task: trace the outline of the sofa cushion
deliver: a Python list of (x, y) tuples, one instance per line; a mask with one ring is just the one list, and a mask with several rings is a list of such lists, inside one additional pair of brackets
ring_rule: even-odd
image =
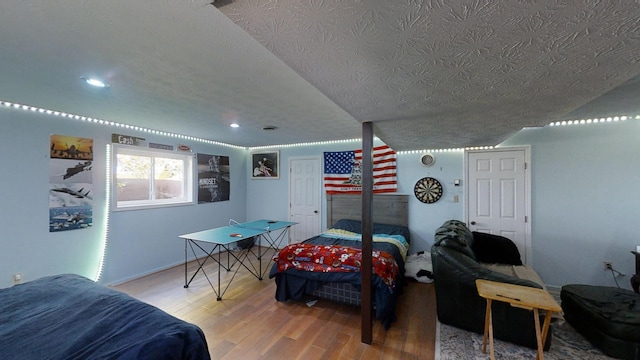
[(479, 232), (472, 232), (473, 240), (471, 247), (477, 261), (483, 263), (494, 263), (516, 265), (522, 265), (521, 257), (517, 247), (510, 239), (497, 235)]
[(563, 301), (573, 301), (580, 304), (586, 313), (590, 313), (594, 315), (594, 325), (603, 331), (617, 337), (636, 342), (640, 342), (640, 295), (626, 289), (622, 289), (615, 287), (570, 284), (562, 287), (561, 294)]
[(546, 286), (534, 269), (526, 265), (518, 265), (520, 266), (506, 264), (488, 263), (481, 263), (484, 267), (490, 270), (514, 277), (519, 279), (528, 280), (536, 283), (546, 290)]
[(474, 240), (471, 232), (464, 223), (457, 220), (449, 220), (443, 224), (440, 228), (437, 229), (434, 238), (434, 246), (445, 246), (456, 250), (475, 260), (475, 257), (471, 246)]
[(612, 357), (623, 359), (637, 359), (640, 352), (640, 295), (628, 290), (615, 287), (573, 284), (563, 286), (561, 292), (561, 305), (567, 322), (592, 343), (598, 347), (606, 354)]

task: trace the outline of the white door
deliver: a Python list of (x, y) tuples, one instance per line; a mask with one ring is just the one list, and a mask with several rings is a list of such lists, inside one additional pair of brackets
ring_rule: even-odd
[(510, 148), (476, 151), (469, 151), (465, 153), (467, 179), (466, 183), (467, 197), (467, 224), (472, 231), (477, 231), (500, 235), (511, 239), (518, 247), (523, 263), (531, 265), (530, 223), (529, 218), (530, 206), (528, 200), (530, 196), (530, 172), (527, 166), (529, 158), (529, 148)]
[(294, 243), (302, 241), (312, 236), (320, 234), (321, 228), (321, 187), (320, 158), (291, 158), (289, 161), (290, 174), (289, 195), (290, 202), (289, 215), (290, 220), (299, 223), (290, 228), (290, 242)]

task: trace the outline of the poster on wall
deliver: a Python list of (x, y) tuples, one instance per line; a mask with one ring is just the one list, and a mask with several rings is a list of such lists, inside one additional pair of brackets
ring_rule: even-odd
[(61, 135), (50, 135), (49, 182), (50, 186), (49, 197), (49, 226), (50, 232), (62, 231), (87, 228), (92, 226), (93, 183), (92, 178), (93, 154), (93, 139)]
[(222, 156), (202, 154), (197, 154), (198, 170), (198, 204), (222, 201), (228, 201), (230, 197), (230, 181), (229, 156)]
[(279, 179), (279, 151), (263, 151), (261, 152), (252, 153), (252, 170), (251, 179)]

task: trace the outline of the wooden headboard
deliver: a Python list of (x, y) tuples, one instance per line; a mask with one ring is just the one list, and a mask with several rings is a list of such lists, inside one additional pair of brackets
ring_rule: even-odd
[[(372, 219), (374, 223), (408, 226), (408, 195), (394, 194), (381, 194), (373, 196), (373, 204)], [(347, 194), (327, 194), (327, 228), (331, 228), (335, 222), (341, 219), (361, 220), (361, 210), (362, 206), (361, 199), (361, 195)]]

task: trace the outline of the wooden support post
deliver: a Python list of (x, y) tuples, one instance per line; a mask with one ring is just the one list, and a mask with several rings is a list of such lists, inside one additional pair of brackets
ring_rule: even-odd
[(363, 122), (363, 129), (362, 152), (362, 255), (361, 278), (361, 343), (372, 344), (372, 291), (371, 287), (372, 279), (372, 235), (373, 229), (372, 214), (373, 192), (373, 122)]

